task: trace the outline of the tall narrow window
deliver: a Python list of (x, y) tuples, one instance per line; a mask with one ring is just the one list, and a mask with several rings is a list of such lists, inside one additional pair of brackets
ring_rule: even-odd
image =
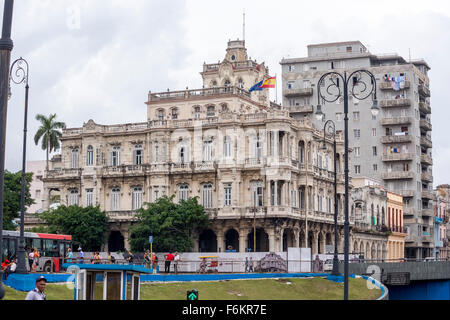
[(212, 140), (207, 140), (203, 142), (203, 161), (212, 161)]
[(93, 206), (93, 189), (86, 189), (86, 206)]
[(118, 146), (114, 146), (110, 154), (110, 165), (113, 166), (119, 166), (120, 164), (120, 147)]
[(70, 189), (69, 192), (69, 197), (68, 202), (69, 206), (74, 205), (78, 205), (78, 189), (74, 188), (76, 189)]
[(291, 203), (292, 207), (297, 207), (297, 201), (296, 197), (297, 199), (296, 194), (297, 194), (296, 190), (291, 190)]
[(154, 187), (153, 188), (153, 201), (159, 200), (157, 199), (160, 197), (159, 188), (160, 187), (156, 186)]
[(229, 136), (225, 136), (224, 139), (224, 156), (227, 158), (231, 157), (231, 140)]
[(162, 121), (163, 119), (164, 121), (164, 111), (163, 109), (159, 109), (158, 111), (157, 109), (157, 116), (158, 120)]
[(132, 197), (132, 210), (136, 210), (142, 207), (142, 187), (135, 187), (133, 188)]
[(137, 144), (139, 145), (135, 145), (133, 153), (133, 164), (136, 165), (141, 165), (142, 163), (143, 149), (141, 144)]
[(226, 183), (224, 187), (224, 202), (225, 206), (231, 206), (232, 194), (232, 184), (230, 183)]
[(171, 111), (172, 115), (172, 119), (176, 120), (178, 117), (178, 109), (176, 108), (172, 108)]
[(212, 208), (213, 203), (212, 199), (213, 193), (212, 188), (212, 184), (205, 184), (203, 185), (202, 196), (202, 204), (204, 208)]
[(183, 184), (179, 186), (178, 191), (178, 195), (179, 201), (183, 200), (187, 201), (189, 197), (189, 185), (185, 184)]
[(201, 114), (200, 107), (196, 106), (198, 107), (194, 107), (194, 117), (195, 119), (199, 119)]
[(208, 106), (207, 109), (207, 117), (214, 117), (215, 115), (215, 107), (213, 106)]
[(71, 168), (78, 168), (79, 166), (78, 159), (79, 161), (79, 152), (78, 148), (74, 148), (72, 151), (71, 158)]
[(120, 210), (120, 188), (112, 188), (111, 193), (111, 209), (112, 211), (116, 211)]
[(86, 165), (88, 166), (92, 166), (94, 163), (94, 153), (93, 148), (90, 144), (87, 149), (87, 160)]

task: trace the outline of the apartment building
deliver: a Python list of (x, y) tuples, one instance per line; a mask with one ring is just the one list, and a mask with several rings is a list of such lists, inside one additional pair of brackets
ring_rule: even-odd
[[(404, 205), (404, 220), (408, 235), (405, 248), (405, 256), (411, 258), (421, 258), (431, 256), (434, 245), (432, 234), (434, 225), (433, 208), (432, 165), (431, 114), (429, 80), (427, 72), (431, 69), (424, 60), (407, 61), (397, 54), (371, 54), (360, 41), (343, 42), (308, 45), (308, 57), (281, 59), (282, 73), (283, 105), (294, 119), (310, 118), (317, 129), (323, 128), (324, 120), (333, 119), (338, 130), (344, 130), (343, 98), (331, 103), (319, 101), (326, 116), (320, 121), (314, 115), (318, 101), (317, 83), (322, 75), (328, 72), (337, 72), (349, 75), (360, 69), (368, 70), (375, 76), (377, 101), (381, 111), (374, 117), (370, 111), (373, 99), (358, 100), (349, 95), (349, 145), (351, 149), (349, 170), (352, 177), (369, 177), (381, 181), (387, 190), (402, 195)], [(370, 91), (371, 79), (362, 74), (354, 73), (349, 83), (351, 90), (353, 84), (357, 84), (355, 92), (362, 98), (364, 86), (359, 80), (364, 80)], [(335, 80), (338, 86), (343, 87), (339, 80)], [(320, 92), (325, 93), (328, 87), (324, 87)]]

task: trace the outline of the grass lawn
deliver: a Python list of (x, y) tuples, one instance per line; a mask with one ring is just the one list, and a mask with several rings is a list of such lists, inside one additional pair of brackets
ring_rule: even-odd
[[(320, 278), (309, 279), (295, 278), (280, 278), (282, 279), (246, 280), (237, 280), (206, 282), (151, 283), (141, 283), (141, 300), (186, 300), (186, 290), (198, 289), (200, 300), (343, 300), (343, 283), (337, 283)], [(381, 289), (368, 290), (365, 280), (349, 278), (349, 299), (354, 300), (374, 300), (381, 295)], [(73, 289), (69, 289), (67, 285), (48, 283), (45, 291), (48, 300), (73, 300)], [(21, 292), (5, 286), (6, 290), (5, 300), (23, 300), (26, 296), (26, 292)]]

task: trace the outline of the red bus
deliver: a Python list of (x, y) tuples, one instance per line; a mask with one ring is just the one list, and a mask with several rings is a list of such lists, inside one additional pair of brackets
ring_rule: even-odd
[[(32, 248), (37, 248), (40, 254), (39, 262), (36, 271), (45, 272), (60, 272), (60, 267), (62, 264), (62, 258), (64, 258), (68, 248), (70, 248), (72, 244), (72, 236), (70, 235), (37, 233), (31, 232), (24, 232), (24, 240), (25, 250), (27, 255), (26, 260)], [(6, 259), (10, 260), (16, 256), (20, 237), (20, 231), (13, 231), (3, 230), (2, 244), (1, 261)], [(29, 271), (29, 265), (27, 261), (26, 266)]]

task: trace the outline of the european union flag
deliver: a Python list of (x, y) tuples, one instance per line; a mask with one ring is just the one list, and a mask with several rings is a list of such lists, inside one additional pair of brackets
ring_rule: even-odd
[(262, 90), (261, 86), (262, 86), (264, 80), (263, 80), (259, 82), (253, 86), (249, 89), (249, 92), (256, 91), (254, 90), (260, 91)]

